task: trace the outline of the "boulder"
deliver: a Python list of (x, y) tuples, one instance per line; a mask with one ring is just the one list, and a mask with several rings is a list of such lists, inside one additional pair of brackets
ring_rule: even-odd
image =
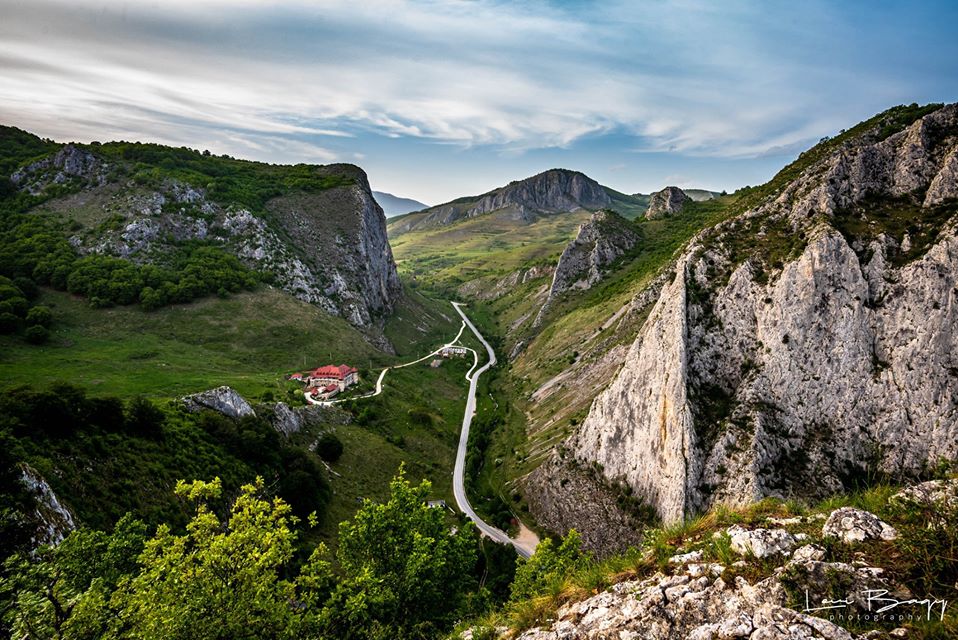
[(740, 555), (753, 557), (760, 559), (772, 556), (789, 554), (795, 546), (799, 543), (801, 534), (794, 535), (783, 529), (761, 529), (748, 530), (738, 525), (734, 525), (725, 530), (731, 541), (731, 549)]
[(894, 528), (870, 512), (850, 507), (842, 507), (832, 512), (823, 527), (822, 532), (824, 537), (838, 538), (844, 542), (850, 544), (872, 539), (893, 540), (897, 538), (897, 532)]
[(924, 508), (944, 508), (953, 509), (958, 507), (958, 480), (954, 479), (947, 480), (934, 480), (921, 483), (902, 490), (891, 497), (890, 502), (903, 506), (916, 506)]
[(215, 411), (231, 418), (238, 418), (256, 414), (253, 408), (240, 394), (228, 386), (222, 386), (217, 388), (184, 397), (182, 401), (190, 412), (198, 412), (204, 410), (210, 410)]

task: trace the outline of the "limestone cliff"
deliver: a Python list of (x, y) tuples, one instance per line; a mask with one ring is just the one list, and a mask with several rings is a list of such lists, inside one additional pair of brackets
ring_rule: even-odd
[[(364, 171), (353, 165), (312, 166), (309, 180), (329, 180), (329, 188), (288, 187), (296, 181), (282, 175), (282, 168), (275, 169), (277, 183), (272, 188), (278, 195), (266, 201), (261, 211), (211, 193), (208, 185), (194, 184), (175, 177), (148, 175), (148, 180), (139, 179), (130, 163), (101, 156), (96, 148), (67, 144), (51, 155), (15, 171), (10, 180), (22, 190), (36, 195), (53, 188), (67, 188), (68, 194), (45, 202), (41, 208), (87, 224), (77, 224), (69, 241), (82, 254), (95, 253), (113, 255), (138, 262), (163, 264), (173, 247), (183, 242), (213, 242), (238, 256), (249, 268), (272, 273), (278, 286), (302, 300), (317, 305), (363, 329), (374, 329), (383, 315), (390, 312), (402, 290), (386, 234), (385, 216), (373, 196)], [(221, 168), (223, 179), (241, 183), (246, 179), (240, 161), (228, 160)]]
[[(747, 503), (767, 495), (818, 497), (854, 487), (858, 480), (882, 474), (898, 477), (915, 476), (941, 459), (958, 455), (958, 266), (956, 155), (958, 151), (958, 105), (950, 105), (902, 123), (902, 110), (891, 111), (811, 151), (773, 180), (753, 207), (698, 235), (686, 250), (610, 386), (596, 398), (586, 419), (567, 444), (577, 465), (600, 469), (606, 480), (624, 483), (668, 521), (675, 521), (717, 503)], [(568, 518), (558, 528), (598, 526)], [(546, 464), (526, 484), (534, 487)]]
[(486, 214), (495, 213), (513, 220), (530, 222), (540, 215), (567, 212), (580, 209), (593, 210), (608, 206), (612, 201), (608, 193), (599, 183), (579, 172), (562, 169), (553, 169), (522, 180), (517, 181), (479, 196), (462, 198), (401, 218), (390, 224), (390, 233), (396, 235), (410, 231), (448, 225), (460, 220)]

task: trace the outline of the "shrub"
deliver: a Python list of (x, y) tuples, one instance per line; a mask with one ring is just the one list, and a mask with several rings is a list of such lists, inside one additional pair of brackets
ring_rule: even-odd
[(25, 338), (29, 343), (37, 345), (45, 343), (49, 338), (49, 333), (48, 329), (40, 325), (28, 326), (24, 333)]
[(316, 453), (324, 460), (328, 462), (335, 462), (339, 460), (344, 450), (344, 446), (341, 440), (333, 433), (327, 432), (322, 435), (317, 442), (315, 449)]
[(26, 324), (33, 326), (49, 327), (52, 321), (52, 311), (46, 306), (39, 305), (29, 309), (26, 318)]

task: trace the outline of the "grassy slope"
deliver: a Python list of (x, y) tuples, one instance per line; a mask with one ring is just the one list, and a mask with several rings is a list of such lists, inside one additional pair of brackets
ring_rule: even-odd
[(575, 233), (576, 229), (592, 215), (589, 211), (544, 216), (529, 225), (496, 218), (492, 215), (473, 218), (445, 227), (407, 233), (389, 239), (401, 274), (417, 279), (425, 288), (437, 290), (450, 290), (462, 283), (480, 277), (506, 274), (519, 268), (539, 264), (552, 264)]
[[(60, 292), (44, 291), (41, 302), (52, 307), (55, 317), (53, 337), (46, 346), (30, 346), (17, 337), (0, 336), (0, 387), (55, 386), (58, 381), (69, 381), (97, 394), (126, 397), (142, 394), (162, 401), (225, 384), (235, 388), (250, 400), (259, 400), (266, 391), (295, 405), (301, 396), (286, 394), (298, 387), (282, 377), (292, 371), (328, 362), (357, 364), (373, 380), (380, 368), (429, 351), (452, 338), (460, 328), (447, 303), (430, 300), (414, 294), (403, 300), (385, 328), (400, 355), (392, 357), (375, 349), (349, 324), (276, 290), (263, 288), (226, 299), (212, 298), (147, 313), (133, 306), (94, 311), (85, 301)], [(318, 538), (333, 541), (338, 523), (352, 515), (362, 497), (385, 498), (389, 480), (404, 461), (412, 479), (429, 478), (434, 484), (436, 497), (451, 499), (451, 476), (457, 435), (464, 407), (466, 362), (459, 359), (434, 370), (425, 364), (388, 373), (382, 397), (356, 403), (356, 414), (369, 402), (377, 405), (379, 417), (367, 423), (333, 427), (345, 445), (344, 457), (332, 466), (333, 499)], [(206, 478), (220, 467), (184, 464), (180, 466)], [(415, 423), (409, 416), (411, 408), (429, 413), (432, 424)], [(303, 445), (309, 445), (323, 427), (297, 437)], [(48, 473), (52, 466), (34, 458), (34, 463)]]

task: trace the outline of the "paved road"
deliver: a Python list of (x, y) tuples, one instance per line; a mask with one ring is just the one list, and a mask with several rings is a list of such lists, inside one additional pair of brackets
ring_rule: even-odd
[(535, 547), (534, 543), (522, 542), (511, 539), (505, 532), (485, 522), (475, 513), (467, 497), (464, 484), (465, 460), (471, 423), (475, 413), (477, 384), (481, 374), (496, 364), (495, 352), (462, 310), (459, 303), (452, 303), (464, 322), (486, 349), (489, 359), (481, 368), (470, 370), (471, 376), (467, 375), (470, 384), (455, 463), (453, 481), (453, 489), (456, 502), (459, 508), (468, 518), (474, 522), (482, 534), (502, 544), (512, 544), (520, 556), (527, 558), (531, 556)]
[[(453, 340), (438, 348), (434, 351), (419, 359), (409, 362), (384, 368), (379, 375), (377, 379), (374, 391), (363, 395), (335, 400), (330, 400), (322, 401), (313, 399), (308, 393), (304, 392), (304, 397), (309, 404), (324, 406), (329, 406), (344, 402), (377, 396), (381, 394), (383, 390), (382, 384), (385, 376), (389, 370), (407, 367), (424, 361), (437, 355), (444, 349), (457, 343), (466, 327), (466, 323), (464, 321), (457, 335)], [(467, 373), (467, 380), (469, 376)]]

